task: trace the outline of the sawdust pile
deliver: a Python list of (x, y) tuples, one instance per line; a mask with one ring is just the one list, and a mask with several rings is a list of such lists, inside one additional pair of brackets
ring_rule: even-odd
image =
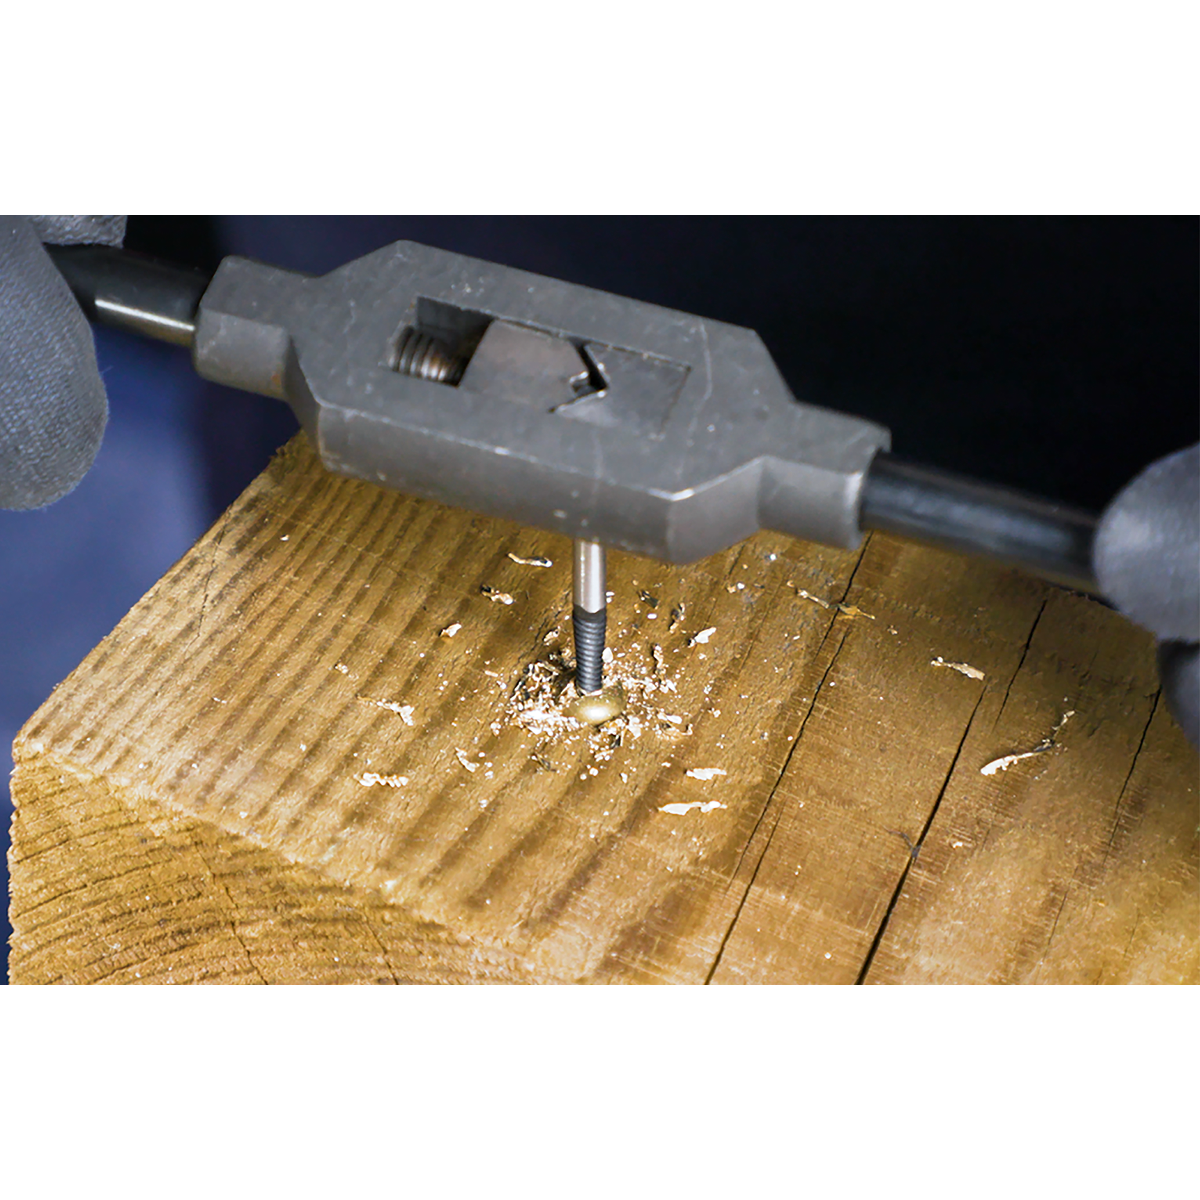
[(673, 742), (693, 733), (685, 718), (663, 706), (663, 700), (678, 689), (668, 674), (661, 647), (653, 645), (647, 649), (636, 643), (624, 648), (605, 650), (604, 687), (619, 685), (625, 694), (625, 711), (595, 727), (570, 715), (570, 710), (579, 696), (573, 681), (574, 662), (564, 647), (553, 645), (542, 659), (527, 664), (509, 696), (504, 717), (538, 739), (539, 747), (587, 738), (595, 762), (610, 761), (616, 749), (647, 734)]

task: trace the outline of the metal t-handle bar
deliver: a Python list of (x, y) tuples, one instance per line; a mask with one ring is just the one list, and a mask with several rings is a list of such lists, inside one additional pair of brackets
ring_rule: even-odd
[(860, 503), (860, 527), (893, 533), (910, 539), (1019, 568), (1050, 581), (1093, 594), (1099, 594), (1092, 563), (1092, 551), (1098, 518), (1090, 513), (1013, 490), (908, 462), (886, 453), (878, 453), (866, 475)]
[(80, 245), (52, 246), (45, 247), (88, 317), (96, 322), (128, 330), (151, 338), (190, 348), (194, 339), (198, 306), (212, 278), (209, 274), (113, 247)]
[[(1092, 544), (1098, 519), (1091, 514), (1019, 492), (904, 461), (882, 451), (873, 458), (862, 489), (859, 514), (860, 528), (886, 531), (921, 542), (1017, 567), (1043, 578), (1092, 594), (1098, 591), (1092, 564)], [(203, 272), (171, 265), (124, 250), (89, 246), (48, 247), (49, 252), (90, 319), (189, 348), (193, 344), (198, 310), (211, 277)]]

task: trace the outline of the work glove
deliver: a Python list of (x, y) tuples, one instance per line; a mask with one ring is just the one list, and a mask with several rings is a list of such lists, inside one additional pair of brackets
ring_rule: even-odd
[(122, 244), (126, 218), (98, 216), (42, 216), (38, 217), (0, 217), (0, 509), (31, 509), (45, 506), (71, 491), (89, 470), (100, 446), (107, 419), (107, 395), (97, 365), (91, 327), (42, 244)]
[(1092, 552), (1096, 577), (1104, 596), (1133, 621), (1149, 630), (1157, 638), (1160, 677), (1168, 706), (1193, 745), (1200, 745), (1200, 494), (1200, 443), (1154, 462), (1121, 491), (1103, 513)]

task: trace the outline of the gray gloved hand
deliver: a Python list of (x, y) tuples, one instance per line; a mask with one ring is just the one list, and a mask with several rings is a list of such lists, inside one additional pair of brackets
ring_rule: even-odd
[(0, 217), (0, 508), (27, 509), (45, 506), (72, 490), (86, 474), (99, 450), (107, 419), (107, 398), (97, 365), (90, 326), (41, 243), (121, 245), (125, 230), (125, 217)]
[(1095, 574), (1104, 595), (1124, 614), (1153, 633), (1159, 642), (1159, 671), (1169, 707), (1192, 744), (1200, 746), (1200, 450), (1200, 443), (1154, 462), (1123, 489), (1103, 513), (1093, 552)]

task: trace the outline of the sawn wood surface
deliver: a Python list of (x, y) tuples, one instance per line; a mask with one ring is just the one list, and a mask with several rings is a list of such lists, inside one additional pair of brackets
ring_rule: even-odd
[[(1159, 693), (1150, 638), (1098, 603), (1018, 575), (874, 534), (853, 554), (764, 534), (687, 569), (609, 553), (611, 671), (646, 689), (620, 739), (579, 731), (544, 737), (513, 719), (511, 697), (527, 666), (570, 646), (568, 540), (395, 495), (326, 474), (298, 438), (30, 719), (15, 743), (11, 980), (31, 982), (1195, 982), (1200, 974), (1197, 757), (1170, 719)], [(983, 773), (989, 762), (1038, 749), (1036, 753)]]

